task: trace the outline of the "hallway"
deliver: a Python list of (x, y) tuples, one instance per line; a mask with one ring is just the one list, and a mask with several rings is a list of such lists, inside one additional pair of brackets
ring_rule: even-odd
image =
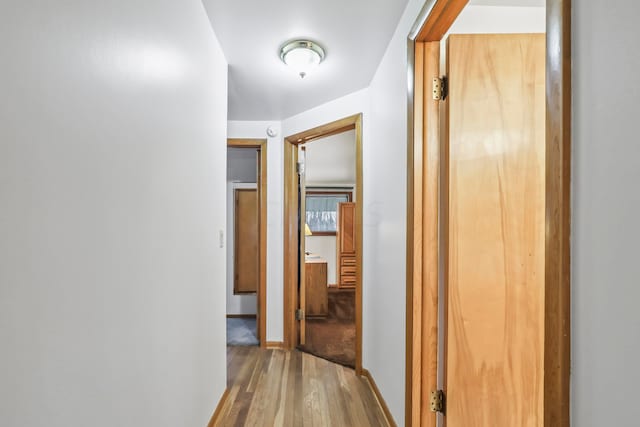
[(266, 426), (388, 426), (380, 405), (366, 379), (357, 377), (353, 370), (298, 351), (266, 350), (255, 347), (228, 347), (228, 383), (229, 397), (222, 408), (217, 426), (261, 425)]

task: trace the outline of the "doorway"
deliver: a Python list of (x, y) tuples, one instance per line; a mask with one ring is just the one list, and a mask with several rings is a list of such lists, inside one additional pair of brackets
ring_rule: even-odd
[(266, 140), (256, 139), (229, 139), (227, 145), (228, 154), (227, 177), (227, 260), (227, 345), (257, 345), (266, 347), (266, 249), (267, 223), (266, 219), (267, 171)]
[(305, 229), (300, 259), (304, 261), (304, 276), (300, 288), (299, 300), (304, 300), (304, 331), (301, 327), (298, 349), (319, 357), (353, 368), (355, 367), (355, 294), (356, 264), (355, 253), (356, 159), (355, 128), (299, 145), (298, 164), (302, 166), (302, 171), (298, 173), (300, 182), (300, 199), (304, 198), (304, 203), (300, 203), (301, 226)]
[[(446, 36), (468, 1), (428, 1), (409, 38), (410, 74), (413, 78), (410, 94), (408, 223), (406, 421), (410, 426), (522, 425), (569, 426), (569, 306), (570, 86), (570, 2), (559, 0), (546, 2), (546, 36)], [(522, 90), (513, 100), (506, 100), (512, 91)], [(513, 111), (518, 117), (499, 116)], [(511, 130), (503, 127), (519, 123)], [(440, 50), (443, 39), (447, 50)]]
[[(354, 354), (349, 364), (361, 374), (362, 312), (362, 137), (361, 113), (285, 138), (285, 237), (285, 253), (284, 347), (290, 349), (298, 347), (304, 350), (317, 350), (315, 343), (327, 348), (327, 342), (312, 335), (307, 343), (307, 333), (317, 334), (319, 329), (327, 326), (328, 320), (337, 315), (336, 306), (349, 300), (356, 305), (352, 306)], [(352, 136), (354, 146), (352, 173), (356, 182), (333, 182), (340, 185), (329, 186), (325, 183), (311, 182), (311, 188), (307, 190), (304, 161), (307, 149), (312, 156), (315, 148), (331, 142), (322, 138), (339, 137), (343, 134)], [(315, 217), (330, 216), (313, 210), (319, 207), (334, 209), (333, 221), (315, 221)], [(319, 240), (328, 236), (335, 251), (321, 254), (323, 245)], [(307, 239), (313, 252), (305, 250)], [(349, 247), (339, 245), (349, 241)], [(306, 210), (308, 200), (311, 210)]]

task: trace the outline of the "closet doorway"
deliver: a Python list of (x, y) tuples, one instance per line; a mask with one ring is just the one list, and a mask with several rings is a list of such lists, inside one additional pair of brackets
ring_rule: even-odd
[(227, 210), (228, 225), (227, 234), (227, 259), (227, 345), (255, 345), (266, 346), (266, 260), (267, 224), (267, 155), (266, 139), (228, 139), (228, 168), (227, 175), (228, 187)]

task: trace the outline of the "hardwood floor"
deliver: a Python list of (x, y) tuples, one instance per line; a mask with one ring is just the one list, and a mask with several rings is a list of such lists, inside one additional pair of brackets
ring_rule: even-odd
[(367, 379), (356, 376), (353, 370), (299, 351), (267, 350), (256, 347), (228, 347), (228, 384), (229, 396), (221, 410), (220, 418), (215, 426), (279, 426), (346, 427), (389, 426)]

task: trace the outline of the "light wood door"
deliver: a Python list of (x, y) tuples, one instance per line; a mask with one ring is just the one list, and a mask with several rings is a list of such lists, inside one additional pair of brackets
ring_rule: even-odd
[[(298, 231), (299, 251), (298, 255), (299, 273), (298, 285), (299, 299), (298, 309), (304, 311), (306, 308), (306, 287), (305, 283), (306, 277), (306, 267), (305, 263), (306, 253), (306, 236), (305, 232), (306, 228), (306, 183), (305, 170), (306, 148), (300, 147), (298, 163), (299, 163), (298, 180), (299, 178), (299, 212)], [(306, 322), (305, 315), (302, 315), (299, 324), (299, 344), (303, 346), (306, 342)]]
[(445, 204), (445, 288), (446, 292), (445, 373), (446, 411), (445, 422), (448, 427), (522, 427), (543, 425), (543, 411), (545, 204), (545, 36), (541, 34), (512, 34), (508, 35), (453, 35), (449, 37), (447, 49), (447, 74), (450, 90), (445, 106), (447, 118), (444, 138), (445, 160), (444, 178)]
[(266, 280), (265, 276), (266, 266), (266, 257), (260, 252), (266, 249), (262, 246), (267, 244), (262, 241), (264, 237), (263, 231), (267, 224), (263, 222), (263, 214), (266, 215), (266, 211), (262, 212), (265, 193), (262, 180), (264, 179), (262, 167), (263, 167), (262, 159), (263, 153), (260, 149), (256, 149), (256, 174), (258, 217), (257, 221), (258, 225), (258, 270), (259, 278), (256, 287), (257, 304), (256, 305), (256, 337), (260, 343), (263, 337), (260, 331), (262, 322), (261, 317), (263, 314), (261, 310), (261, 299), (266, 298), (260, 282)]
[(234, 294), (256, 293), (258, 288), (259, 276), (259, 212), (258, 193), (256, 189), (235, 189), (234, 224)]

